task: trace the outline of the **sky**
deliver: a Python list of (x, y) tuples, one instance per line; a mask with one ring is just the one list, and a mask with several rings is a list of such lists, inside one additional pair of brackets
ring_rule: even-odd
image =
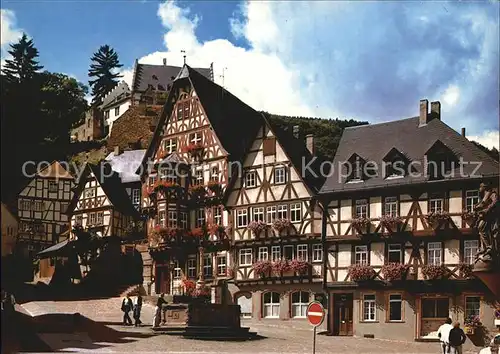
[(182, 50), (186, 51), (187, 63), (194, 67), (207, 67), (214, 62), (215, 81), (256, 109), (278, 114), (361, 120), (375, 123), (418, 116), (420, 98), (442, 103), (442, 120), (458, 131), (465, 126), (468, 137), (490, 147), (499, 147), (499, 2), (375, 1), (344, 2), (340, 1), (267, 2), (205, 1), (83, 1), (6, 1), (1, 4), (1, 44), (2, 62), (8, 55), (9, 44), (15, 42), (24, 31), (32, 38), (40, 52), (40, 62), (47, 70), (65, 73), (85, 83), (91, 55), (102, 45), (109, 44), (118, 52), (125, 81), (130, 83), (135, 59), (142, 63), (161, 64), (165, 57), (168, 64), (182, 66), (183, 60)]

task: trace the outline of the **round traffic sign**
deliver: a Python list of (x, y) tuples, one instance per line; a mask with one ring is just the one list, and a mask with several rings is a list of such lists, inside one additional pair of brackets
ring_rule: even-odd
[(312, 301), (308, 306), (306, 314), (309, 321), (311, 325), (316, 327), (317, 326), (321, 325), (324, 320), (325, 316), (324, 309), (321, 303), (316, 301)]

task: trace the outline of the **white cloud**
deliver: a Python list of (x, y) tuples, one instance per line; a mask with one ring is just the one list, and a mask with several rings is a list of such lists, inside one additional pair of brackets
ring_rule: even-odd
[(2, 53), (6, 48), (7, 50), (8, 45), (16, 41), (20, 37), (22, 36), (22, 30), (16, 27), (16, 18), (15, 14), (12, 10), (4, 9), (0, 9), (0, 22), (1, 20), (0, 27), (1, 27), (0, 44), (2, 49)]
[(454, 85), (450, 85), (445, 91), (442, 97), (442, 99), (445, 103), (451, 107), (455, 105), (458, 101), (460, 96), (460, 90), (458, 86)]
[(491, 149), (491, 148), (495, 147), (498, 151), (499, 147), (500, 135), (498, 131), (485, 131), (484, 133), (478, 136), (467, 136), (468, 139), (471, 140), (475, 141)]

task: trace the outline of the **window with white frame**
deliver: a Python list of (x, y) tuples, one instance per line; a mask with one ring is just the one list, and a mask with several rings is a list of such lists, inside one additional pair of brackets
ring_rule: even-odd
[(44, 202), (42, 201), (34, 201), (33, 204), (33, 211), (40, 212), (44, 210)]
[(368, 217), (368, 200), (366, 199), (359, 199), (361, 200), (356, 200), (355, 205), (355, 216), (360, 218), (364, 218)]
[(443, 211), (443, 199), (430, 199), (429, 204), (429, 211), (432, 213), (438, 213)]
[(465, 240), (464, 243), (464, 263), (468, 264), (472, 264), (474, 263), (476, 254), (477, 254), (479, 245), (478, 244), (478, 240)]
[(183, 105), (182, 103), (178, 103), (176, 109), (177, 107), (177, 118), (178, 120), (182, 120), (183, 118)]
[(200, 209), (196, 209), (196, 212), (195, 227), (202, 227), (205, 223), (205, 210), (201, 208)]
[(91, 225), (95, 225), (96, 223), (97, 217), (96, 213), (90, 213), (89, 216), (89, 224)]
[(464, 318), (467, 319), (472, 318), (470, 317), (480, 316), (480, 308), (481, 300), (480, 296), (466, 296), (465, 299), (465, 311)]
[(237, 228), (239, 228), (246, 227), (248, 224), (248, 210), (246, 209), (240, 209), (238, 210), (237, 211), (236, 224)]
[(248, 266), (252, 265), (252, 249), (250, 248), (246, 248), (248, 249), (240, 249), (239, 252), (239, 265), (242, 266)]
[(253, 217), (253, 221), (259, 221), (264, 222), (264, 207), (255, 207), (252, 209)]
[(247, 171), (245, 174), (245, 187), (248, 188), (256, 187), (257, 182), (256, 181), (256, 171)]
[(358, 265), (368, 265), (368, 247), (365, 245), (361, 245), (363, 246), (355, 246), (355, 264)]
[(313, 262), (319, 262), (323, 261), (323, 245), (321, 244), (313, 244), (312, 247), (312, 252)]
[(287, 219), (288, 206), (286, 205), (278, 205), (277, 208), (277, 218), (280, 219)]
[(277, 261), (281, 259), (281, 247), (279, 246), (271, 246), (271, 260), (273, 261)]
[(285, 245), (287, 246), (283, 246), (283, 255), (286, 260), (292, 260), (294, 257), (294, 246), (290, 245)]
[(299, 222), (301, 221), (302, 213), (301, 203), (294, 203), (290, 205), (290, 210), (291, 222)]
[(279, 293), (275, 292), (267, 292), (263, 294), (263, 317), (266, 318), (279, 318), (280, 308), (280, 297)]
[(220, 276), (225, 276), (227, 273), (227, 262), (226, 255), (219, 255), (221, 256), (217, 256), (216, 261), (217, 259), (217, 274)]
[(54, 181), (49, 181), (48, 188), (49, 192), (58, 192), (58, 182)]
[(104, 212), (102, 211), (96, 213), (96, 225), (103, 225), (104, 223)]
[(196, 259), (194, 258), (190, 258), (187, 262), (187, 276), (190, 278), (196, 278)]
[(177, 183), (177, 176), (174, 169), (170, 168), (161, 168), (159, 171), (160, 179), (163, 181), (174, 184)]
[(466, 191), (466, 210), (469, 212), (473, 212), (474, 210), (474, 206), (479, 203), (479, 191), (477, 190), (468, 190), (470, 191)]
[(115, 116), (118, 116), (120, 113), (120, 106), (116, 107), (115, 108)]
[(185, 119), (189, 118), (190, 110), (190, 101), (186, 101), (185, 103), (184, 101), (183, 108), (184, 112), (183, 115), (184, 119)]
[(274, 172), (274, 183), (277, 184), (282, 184), (286, 182), (286, 168), (283, 166), (278, 166), (280, 167), (275, 167)]
[(211, 168), (210, 177), (210, 181), (217, 182), (219, 182), (219, 168), (218, 166), (214, 166)]
[(191, 134), (190, 135), (190, 143), (193, 144), (197, 145), (198, 144), (202, 144), (202, 136), (200, 132), (196, 132)]
[(158, 224), (162, 227), (164, 227), (166, 224), (166, 212), (164, 211), (159, 211), (158, 214)]
[(75, 223), (81, 225), (82, 225), (83, 221), (83, 216), (81, 215), (77, 215), (75, 218)]
[(276, 217), (276, 210), (277, 210), (276, 206), (267, 206), (266, 209), (267, 218), (267, 222), (268, 224), (272, 224), (275, 221)]
[(197, 186), (205, 184), (204, 183), (204, 177), (203, 170), (201, 169), (199, 169), (195, 171), (195, 173), (193, 181), (193, 185)]
[(258, 260), (261, 261), (267, 261), (268, 259), (268, 247), (259, 247), (258, 252)]
[(204, 277), (212, 277), (212, 256), (210, 255), (205, 255), (203, 259), (203, 269)]
[(213, 207), (212, 211), (213, 213), (213, 223), (216, 225), (222, 225), (222, 211), (220, 207)]
[(428, 256), (427, 264), (432, 265), (441, 265), (442, 263), (442, 247), (441, 242), (429, 242), (427, 246), (427, 258)]
[(173, 272), (173, 275), (174, 279), (180, 279), (182, 276), (182, 271), (181, 269), (178, 261), (175, 261)]
[(401, 294), (390, 294), (389, 297), (389, 321), (401, 321), (403, 320), (402, 315), (402, 298)]
[(20, 203), (20, 210), (27, 211), (31, 210), (31, 201), (27, 200), (21, 200)]
[(367, 294), (363, 296), (363, 321), (375, 321), (376, 319), (376, 301), (375, 294)]
[(132, 189), (132, 203), (135, 204), (140, 204), (140, 189)]
[(293, 292), (291, 297), (292, 299), (291, 310), (292, 308), (292, 317), (295, 318), (305, 318), (306, 316), (307, 309), (309, 302), (310, 295), (308, 292), (300, 291), (296, 291), (298, 292)]
[(164, 151), (170, 154), (176, 151), (177, 151), (177, 139), (173, 138), (172, 139), (168, 139), (164, 140), (164, 144), (163, 149), (164, 147)]
[(397, 197), (386, 197), (384, 203), (384, 214), (388, 216), (396, 217), (398, 214), (397, 201)]
[(85, 189), (84, 194), (84, 198), (91, 198), (95, 197), (96, 193), (96, 188), (92, 187)]
[(391, 263), (402, 263), (402, 249), (401, 244), (389, 244), (388, 247), (388, 262)]
[(178, 218), (177, 211), (175, 210), (170, 211), (169, 209), (168, 214), (168, 227), (171, 228), (177, 228), (178, 226)]
[(308, 249), (307, 244), (300, 244), (302, 245), (297, 245), (297, 258), (302, 260), (307, 261), (308, 259)]
[(187, 229), (188, 227), (188, 217), (187, 212), (180, 212), (180, 218), (179, 220), (180, 224), (180, 228), (183, 229)]

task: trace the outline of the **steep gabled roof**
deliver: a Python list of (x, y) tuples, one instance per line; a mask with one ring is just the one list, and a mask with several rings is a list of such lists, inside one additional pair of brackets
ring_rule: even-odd
[(96, 165), (88, 163), (85, 165), (85, 169), (80, 177), (72, 200), (67, 210), (67, 214), (71, 214), (74, 210), (90, 174), (92, 173), (108, 199), (115, 209), (123, 214), (137, 218), (140, 216), (129, 197), (123, 185), (118, 173), (111, 170), (110, 164), (106, 162), (102, 162)]
[(53, 161), (52, 164), (38, 171), (37, 175), (43, 178), (47, 178), (68, 179), (74, 179), (74, 177), (57, 161)]
[[(356, 190), (386, 186), (425, 182), (430, 179), (424, 174), (424, 157), (428, 150), (438, 141), (446, 146), (458, 157), (467, 162), (481, 162), (479, 169), (475, 172), (476, 164), (467, 164), (462, 167), (465, 177), (460, 175), (458, 166), (455, 170), (453, 179), (465, 179), (474, 172), (477, 177), (498, 176), (499, 172), (499, 163), (468, 140), (439, 119), (434, 119), (423, 126), (419, 126), (419, 116), (385, 123), (345, 128), (333, 162), (334, 173), (328, 178), (321, 189), (321, 193), (340, 191)], [(364, 182), (355, 184), (345, 183), (345, 178), (339, 178), (339, 166), (349, 158), (353, 153), (357, 153), (368, 161), (376, 162), (380, 167), (385, 156), (393, 148), (403, 152), (412, 163), (414, 170), (412, 174), (399, 179), (384, 179), (382, 173), (368, 179)]]

